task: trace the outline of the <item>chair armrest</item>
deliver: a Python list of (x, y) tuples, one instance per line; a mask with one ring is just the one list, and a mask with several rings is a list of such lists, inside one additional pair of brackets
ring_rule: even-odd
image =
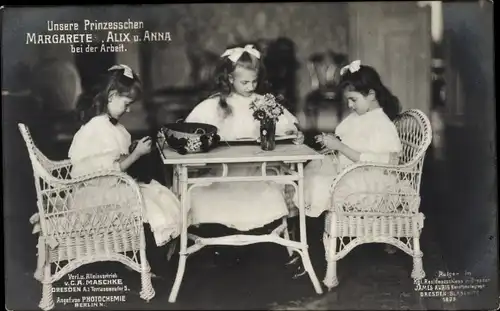
[(118, 206), (126, 204), (132, 204), (140, 208), (141, 214), (143, 213), (143, 207), (144, 203), (138, 183), (130, 176), (122, 172), (110, 170), (100, 171), (70, 179), (58, 179), (54, 178), (50, 180), (50, 186), (46, 189), (41, 190), (42, 198), (47, 199), (49, 205), (45, 206), (43, 214), (64, 214), (73, 212), (73, 209), (68, 207), (62, 210), (57, 205), (57, 199), (66, 205), (82, 203), (84, 200), (87, 206), (82, 209), (95, 208), (92, 204), (102, 206)]
[(67, 160), (55, 161), (51, 161), (51, 166), (49, 169), (51, 172), (52, 176), (62, 179), (70, 179), (71, 177), (71, 172), (72, 164), (70, 160), (66, 159)]
[(83, 175), (66, 180), (51, 180), (51, 182), (62, 186), (65, 185), (72, 185), (93, 180), (104, 177), (115, 177), (121, 180), (134, 187), (138, 188), (138, 184), (132, 177), (125, 173), (120, 171), (114, 170), (101, 170), (95, 172)]
[(345, 168), (335, 179), (330, 188), (331, 198), (331, 209), (337, 212), (346, 213), (357, 213), (394, 214), (411, 215), (417, 213), (420, 202), (419, 188), (420, 172), (416, 166), (408, 166), (390, 165), (375, 163), (355, 163)]
[(382, 170), (388, 169), (386, 170), (398, 170), (403, 168), (403, 166), (376, 163), (364, 162), (362, 163), (354, 163), (345, 167), (337, 176), (334, 181), (331, 188), (333, 192), (333, 190), (338, 182), (342, 179), (345, 175), (352, 174), (351, 172), (355, 171), (359, 171), (366, 170), (372, 168), (373, 168), (377, 170), (383, 169)]
[(55, 169), (63, 167), (68, 167), (72, 166), (72, 163), (70, 159), (66, 159), (64, 160), (56, 161), (52, 161), (53, 165), (54, 165), (53, 168)]

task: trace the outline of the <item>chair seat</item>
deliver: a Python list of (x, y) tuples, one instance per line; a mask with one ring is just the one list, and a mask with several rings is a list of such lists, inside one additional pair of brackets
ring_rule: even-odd
[(50, 262), (57, 262), (68, 261), (89, 256), (95, 256), (101, 254), (114, 254), (135, 251), (139, 250), (140, 240), (140, 236), (137, 231), (143, 229), (130, 225), (121, 228), (120, 230), (102, 230), (99, 232), (83, 235), (71, 234), (65, 235), (64, 239), (60, 239), (55, 248), (49, 248), (49, 258)]
[[(396, 237), (394, 238), (410, 237), (414, 236), (415, 229), (420, 230), (423, 226), (423, 214), (419, 213), (415, 214), (389, 216), (371, 215), (352, 215), (347, 213), (345, 214), (336, 214), (337, 219), (336, 222), (334, 235), (338, 237), (356, 237), (360, 236), (383, 237)], [(332, 213), (328, 213), (325, 220), (326, 226), (324, 227), (329, 229), (332, 217)], [(324, 231), (329, 234), (328, 230)]]
[(122, 230), (126, 228), (136, 226), (137, 220), (140, 216), (138, 212), (134, 213), (118, 211), (114, 212), (109, 212), (105, 214), (97, 214), (92, 211), (82, 213), (72, 212), (62, 215), (46, 217), (46, 236), (72, 237), (102, 234)]

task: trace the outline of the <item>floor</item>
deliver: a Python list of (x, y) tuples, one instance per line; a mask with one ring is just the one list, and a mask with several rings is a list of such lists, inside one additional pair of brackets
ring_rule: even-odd
[[(308, 276), (292, 279), (295, 271), (285, 266), (288, 256), (284, 248), (270, 244), (257, 244), (244, 247), (218, 247), (206, 248), (188, 258), (186, 273), (176, 303), (170, 304), (167, 299), (175, 277), (178, 256), (173, 256), (170, 262), (166, 261), (162, 253), (164, 249), (149, 248), (148, 256), (153, 270), (157, 277), (152, 280), (157, 295), (148, 303), (139, 298), (140, 284), (140, 277), (138, 273), (125, 269), (122, 264), (111, 262), (97, 263), (79, 268), (72, 273), (116, 273), (131, 290), (124, 303), (107, 303), (105, 307), (117, 310), (131, 309), (158, 310), (219, 309), (262, 310), (361, 310), (365, 309), (378, 310), (416, 310), (441, 309), (442, 305), (439, 300), (420, 299), (414, 289), (413, 281), (410, 277), (412, 265), (411, 257), (400, 251), (392, 255), (385, 253), (381, 244), (366, 245), (356, 248), (338, 264), (338, 270), (340, 283), (338, 287), (321, 295), (316, 295)], [(7, 291), (7, 307), (16, 310), (35, 310), (41, 296), (41, 285), (32, 276), (36, 264), (34, 260), (34, 248), (25, 248), (26, 244), (19, 244), (17, 248), (18, 253), (22, 249), (29, 254), (30, 268), (10, 282)], [(437, 246), (433, 241), (431, 229), (423, 231), (422, 240), (422, 247), (424, 254), (424, 267), (429, 276), (444, 267)], [(318, 220), (309, 220), (311, 243), (311, 255), (318, 278), (322, 280), (324, 273), (324, 253), (322, 249), (318, 227)], [(76, 297), (74, 293), (54, 293), (54, 299), (61, 298)], [(56, 310), (77, 309), (72, 305), (56, 304)], [(64, 282), (69, 280), (67, 276), (54, 284), (54, 287), (63, 287)]]

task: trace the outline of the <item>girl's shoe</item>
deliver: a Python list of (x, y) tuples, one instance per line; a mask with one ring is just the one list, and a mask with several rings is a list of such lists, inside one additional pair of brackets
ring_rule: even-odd
[(284, 265), (289, 266), (294, 265), (298, 263), (300, 259), (300, 255), (296, 252), (294, 252), (290, 257), (291, 259)]
[(295, 273), (292, 278), (295, 279), (297, 279), (305, 275), (307, 272), (304, 268), (302, 264), (300, 264), (300, 266), (299, 264)]
[(306, 271), (303, 266), (300, 255), (299, 254), (295, 252), (291, 257), (291, 261), (290, 259), (285, 265), (292, 270), (294, 274), (293, 273), (292, 279), (296, 279), (306, 274)]

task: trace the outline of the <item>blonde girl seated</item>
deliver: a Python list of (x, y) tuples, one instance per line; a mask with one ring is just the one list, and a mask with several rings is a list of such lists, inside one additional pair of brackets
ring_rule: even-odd
[[(216, 126), (222, 141), (232, 141), (244, 138), (259, 138), (259, 122), (254, 119), (250, 104), (265, 93), (265, 74), (260, 52), (250, 45), (227, 50), (222, 54), (215, 80), (218, 90), (211, 96), (197, 105), (188, 116), (185, 121), (207, 123)], [(240, 231), (246, 231), (264, 226), (288, 214), (287, 206), (284, 199), (283, 186), (270, 182), (235, 182), (233, 183), (215, 183), (207, 187), (196, 188), (192, 191), (190, 216), (193, 224), (210, 223), (218, 223)], [(286, 109), (276, 124), (276, 135), (298, 134), (299, 140), (301, 136), (295, 125), (299, 121)], [(228, 176), (238, 176), (261, 175), (260, 167), (246, 163), (229, 165)], [(207, 174), (220, 176), (221, 170), (215, 169)]]

